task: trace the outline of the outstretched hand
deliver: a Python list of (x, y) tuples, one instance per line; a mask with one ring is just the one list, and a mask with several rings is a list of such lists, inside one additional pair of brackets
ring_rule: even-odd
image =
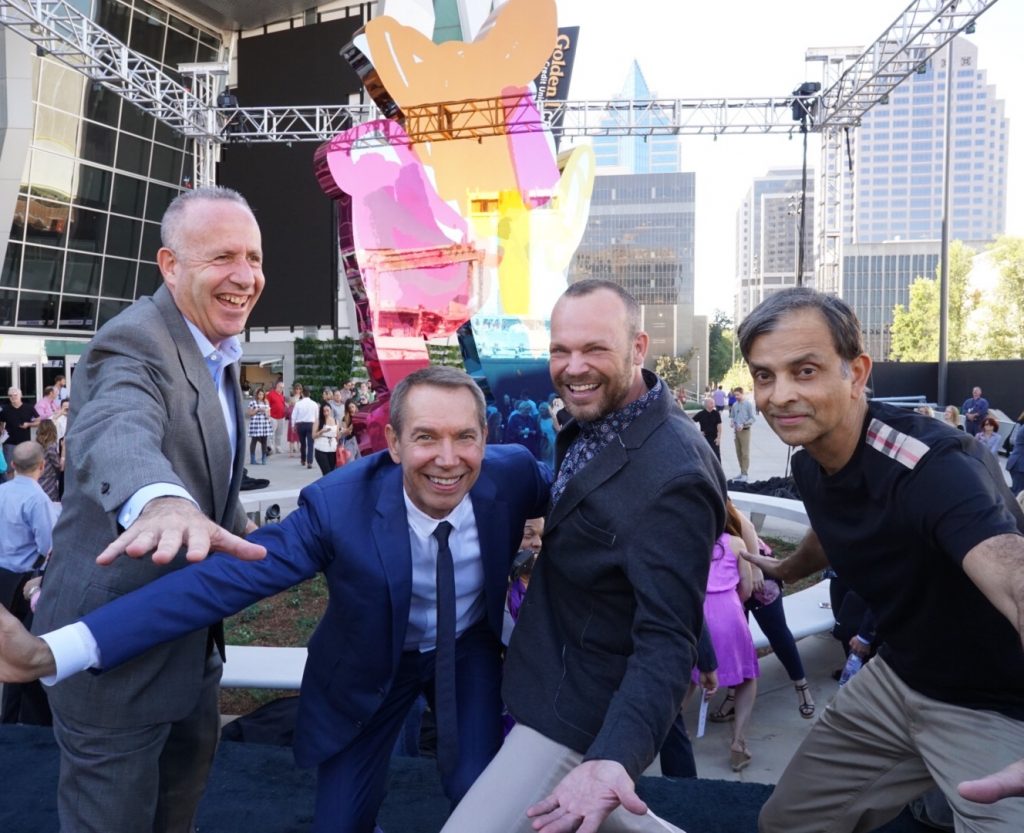
[(630, 812), (641, 816), (647, 812), (647, 806), (636, 794), (633, 781), (620, 763), (608, 760), (590, 760), (582, 763), (572, 770), (555, 788), (552, 794), (527, 810), (527, 816), (533, 819), (533, 829), (546, 833), (596, 833), (605, 819), (620, 805)]
[(229, 532), (211, 521), (190, 500), (174, 497), (151, 499), (132, 525), (100, 553), (96, 560), (99, 565), (110, 565), (121, 554), (137, 558), (152, 552), (152, 561), (157, 564), (169, 564), (183, 546), (187, 547), (186, 558), (190, 561), (201, 561), (212, 551), (224, 552), (243, 560), (259, 560), (265, 557), (266, 551), (264, 547), (251, 543)]
[(758, 553), (751, 553), (743, 549), (738, 553), (741, 557), (762, 572), (761, 583), (763, 588), (764, 575), (776, 579), (780, 578), (779, 572), (782, 562), (778, 559), (772, 556), (765, 556)]
[(56, 667), (53, 656), (46, 642), (28, 632), (21, 622), (4, 607), (0, 604), (0, 683), (26, 683), (56, 673)]
[(1024, 796), (1024, 758), (1009, 765), (1001, 771), (976, 780), (962, 782), (958, 786), (958, 790), (961, 796), (971, 801), (986, 804), (992, 804), (1004, 798), (1018, 796)]

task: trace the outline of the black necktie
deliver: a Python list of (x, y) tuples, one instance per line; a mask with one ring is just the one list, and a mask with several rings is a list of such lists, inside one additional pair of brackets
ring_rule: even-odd
[(456, 627), (455, 585), (453, 559), (448, 540), (453, 527), (448, 521), (442, 521), (432, 533), (438, 544), (436, 575), (437, 613), (437, 629), (435, 659), (435, 695), (434, 708), (437, 727), (437, 757), (441, 772), (446, 775), (453, 773), (458, 756), (458, 735), (456, 711), (455, 653)]

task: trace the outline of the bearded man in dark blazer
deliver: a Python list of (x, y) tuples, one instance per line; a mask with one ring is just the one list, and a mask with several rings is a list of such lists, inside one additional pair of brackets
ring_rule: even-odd
[(617, 284), (596, 279), (573, 283), (556, 304), (551, 318), (551, 379), (573, 418), (558, 435), (558, 468), (540, 556), (511, 639), (502, 695), (517, 724), (500, 751), (446, 824), (443, 833), (527, 833), (535, 823), (543, 831), (660, 831), (677, 829), (650, 814), (633, 789), (635, 780), (654, 759), (680, 707), (695, 659), (711, 552), (724, 527), (726, 490), (721, 468), (695, 426), (674, 403), (665, 382), (642, 368), (648, 344), (636, 300)]

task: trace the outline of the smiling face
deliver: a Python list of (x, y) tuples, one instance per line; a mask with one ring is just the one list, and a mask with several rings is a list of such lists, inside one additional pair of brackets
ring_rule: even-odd
[(866, 405), (863, 394), (871, 366), (871, 359), (865, 353), (845, 363), (836, 351), (825, 318), (815, 309), (801, 309), (782, 316), (774, 330), (760, 335), (754, 340), (749, 353), (748, 365), (754, 380), (754, 394), (757, 405), (776, 434), (790, 446), (803, 446), (827, 471), (834, 472), (846, 464), (859, 441)]
[(405, 492), (416, 507), (432, 518), (444, 518), (457, 506), (473, 486), (479, 474), (484, 452), (484, 431), (480, 424), (476, 400), (468, 390), (421, 384), (411, 388), (405, 398), (401, 420), (402, 434), (398, 435), (390, 423), (385, 430), (389, 453), (393, 460), (401, 465)]
[(594, 421), (622, 407), (641, 396), (646, 390), (641, 371), (649, 336), (642, 332), (631, 335), (625, 306), (620, 298), (610, 290), (598, 289), (588, 294), (577, 296), (564, 295), (555, 305), (551, 320), (550, 372), (553, 385), (572, 416), (582, 421)]
[(242, 205), (227, 200), (203, 199), (189, 205), (183, 218), (174, 244), (176, 249), (160, 248), (157, 258), (166, 284), (179, 310), (215, 345), (241, 332), (264, 286), (260, 230), (252, 214)]

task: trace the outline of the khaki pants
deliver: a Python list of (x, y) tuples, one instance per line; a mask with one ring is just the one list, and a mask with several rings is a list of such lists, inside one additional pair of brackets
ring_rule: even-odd
[(734, 432), (734, 437), (736, 454), (741, 474), (745, 476), (748, 475), (750, 456), (750, 440), (751, 432), (750, 428), (741, 429), (737, 428)]
[[(501, 749), (456, 808), (443, 828), (441, 833), (532, 833), (531, 820), (525, 815), (528, 807), (548, 796), (566, 774), (581, 762), (582, 755), (549, 739), (528, 727), (518, 724), (512, 730)], [(601, 833), (683, 833), (680, 829), (662, 820), (650, 812), (640, 817), (618, 807), (600, 827)]]
[(856, 833), (873, 830), (896, 816), (907, 803), (937, 784), (953, 808), (956, 832), (1019, 833), (1024, 829), (1024, 798), (1009, 798), (992, 805), (975, 804), (958, 796), (956, 784), (999, 770), (1024, 755), (1024, 724), (994, 712), (974, 710), (947, 704), (921, 695), (903, 683), (881, 658), (876, 657), (842, 689), (800, 746), (759, 816), (760, 833)]

